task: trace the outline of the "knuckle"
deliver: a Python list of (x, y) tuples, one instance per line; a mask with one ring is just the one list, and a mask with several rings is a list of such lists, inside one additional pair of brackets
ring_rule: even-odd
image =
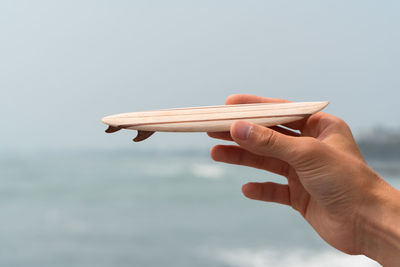
[(343, 120), (340, 118), (333, 116), (332, 120), (332, 124), (333, 124), (341, 128), (343, 127), (347, 127), (347, 123)]
[(276, 142), (278, 137), (276, 132), (272, 130), (264, 130), (262, 131), (261, 132), (259, 141), (263, 146), (272, 147)]
[(351, 136), (352, 135), (351, 130), (347, 123), (343, 120), (341, 118), (335, 117), (333, 115), (333, 118), (331, 122), (332, 129), (341, 135), (347, 136)]
[(331, 115), (325, 117), (326, 121), (326, 123), (331, 125), (337, 128), (342, 129), (348, 129), (349, 127), (347, 123), (342, 119), (338, 117)]
[(340, 121), (338, 125), (339, 127), (345, 131), (350, 132), (351, 132), (351, 130), (349, 126), (344, 120), (340, 119), (339, 119)]

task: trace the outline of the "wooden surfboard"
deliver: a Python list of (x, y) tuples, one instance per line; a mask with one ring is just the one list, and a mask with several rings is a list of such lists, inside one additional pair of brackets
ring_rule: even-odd
[(231, 124), (236, 121), (240, 120), (244, 120), (265, 126), (273, 126), (296, 121), (311, 115), (321, 110), (327, 106), (329, 102), (295, 102), (291, 103), (268, 103), (246, 104), (199, 107), (169, 109), (118, 114), (109, 116), (102, 118), (102, 122), (108, 125), (107, 133), (111, 133), (123, 129), (138, 130), (138, 135), (133, 141), (142, 141), (157, 131), (170, 132), (218, 132), (229, 131)]

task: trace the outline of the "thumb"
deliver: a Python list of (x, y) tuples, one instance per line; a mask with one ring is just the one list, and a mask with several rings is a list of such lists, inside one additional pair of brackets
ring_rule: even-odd
[(295, 159), (304, 156), (305, 156), (303, 152), (310, 150), (303, 148), (309, 147), (310, 144), (304, 144), (314, 140), (308, 140), (308, 138), (302, 137), (296, 137), (285, 135), (266, 127), (244, 121), (239, 121), (232, 124), (230, 131), (233, 140), (246, 150), (259, 155), (277, 158), (290, 164), (295, 164)]

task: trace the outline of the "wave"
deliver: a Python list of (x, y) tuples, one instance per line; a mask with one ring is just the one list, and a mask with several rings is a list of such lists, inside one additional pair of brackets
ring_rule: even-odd
[(202, 178), (211, 179), (220, 179), (224, 177), (225, 171), (221, 166), (215, 164), (197, 163), (192, 165), (191, 164), (190, 171), (193, 176), (194, 176)]
[(353, 256), (331, 250), (319, 251), (297, 250), (287, 252), (279, 251), (275, 249), (268, 248), (266, 249), (223, 249), (218, 251), (215, 255), (215, 259), (229, 266), (234, 267), (265, 267), (269, 266), (280, 267), (297, 267), (301, 266), (314, 267), (334, 267), (341, 266), (364, 267), (377, 267), (381, 265), (366, 257), (361, 255), (357, 256)]

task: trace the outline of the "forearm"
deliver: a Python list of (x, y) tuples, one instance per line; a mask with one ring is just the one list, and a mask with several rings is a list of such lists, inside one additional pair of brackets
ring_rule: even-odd
[(374, 201), (370, 202), (370, 206), (366, 208), (361, 216), (360, 222), (363, 248), (362, 249), (364, 255), (377, 261), (386, 267), (400, 266), (400, 192), (389, 185), (385, 182), (382, 181), (381, 185), (374, 195)]

